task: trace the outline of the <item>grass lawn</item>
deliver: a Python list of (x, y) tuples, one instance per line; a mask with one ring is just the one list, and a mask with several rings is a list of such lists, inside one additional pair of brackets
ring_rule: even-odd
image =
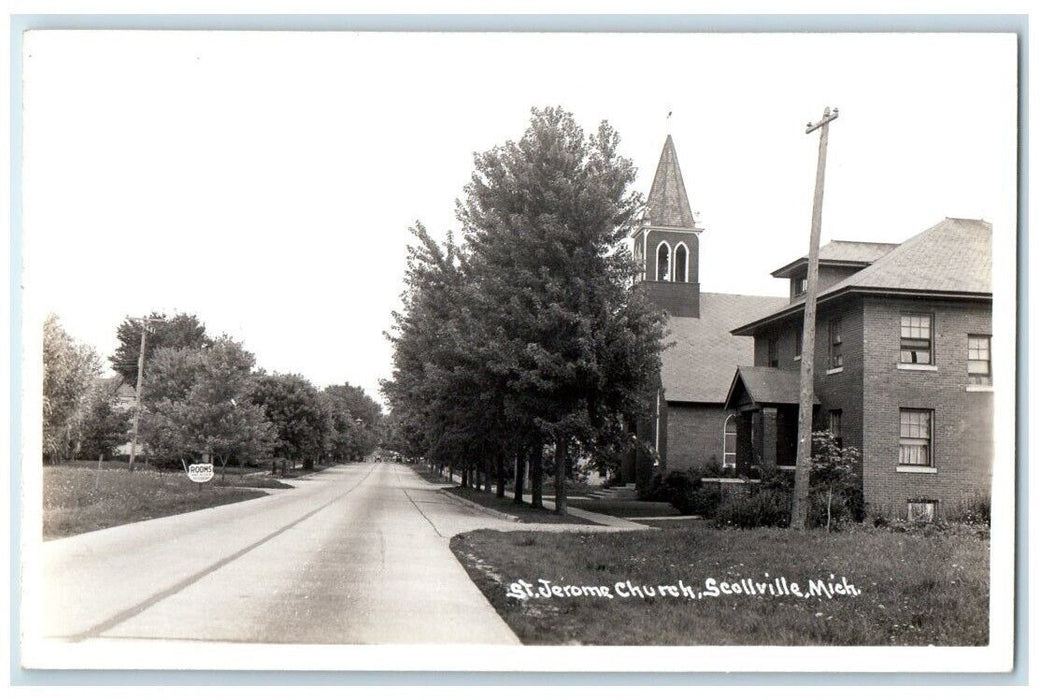
[(669, 503), (633, 500), (611, 499), (590, 499), (578, 501), (575, 505), (583, 509), (601, 514), (624, 518), (656, 517), (663, 516), (677, 516), (681, 513)]
[[(603, 534), (480, 531), (458, 535), (451, 542), (452, 549), (491, 603), (525, 644), (658, 645), (987, 645), (988, 636), (988, 533), (919, 531), (900, 533), (863, 526), (831, 534), (819, 531), (804, 533), (776, 529), (722, 530), (704, 527)], [(743, 578), (762, 584), (782, 577), (806, 589), (810, 580), (831, 581), (841, 582), (842, 576), (860, 592), (858, 596), (735, 594), (697, 597), (708, 590), (707, 578), (736, 585)], [(521, 578), (537, 591), (539, 578), (560, 586), (603, 586), (613, 598), (551, 592), (546, 596), (519, 598), (506, 595)], [(653, 596), (637, 597), (625, 586), (628, 581), (635, 586), (676, 586)], [(692, 598), (680, 593), (679, 580), (693, 592)], [(622, 597), (615, 586), (618, 582), (629, 597)]]
[(257, 488), (268, 488), (274, 480), (259, 477), (231, 476), (221, 486), (219, 475), (200, 488), (180, 471), (137, 470), (128, 473), (125, 462), (104, 463), (101, 470), (96, 469), (96, 463), (86, 463), (43, 467), (43, 537), (47, 540), (100, 529), (259, 497), (265, 494)]
[(472, 489), (463, 489), (459, 487), (446, 489), (452, 494), (466, 499), (483, 506), (511, 515), (517, 516), (520, 522), (527, 523), (535, 523), (597, 525), (592, 522), (568, 513), (566, 517), (561, 517), (552, 510), (544, 508), (534, 508), (529, 504), (516, 504), (511, 497), (500, 499), (494, 493), (478, 492)]
[[(496, 495), (496, 485), (492, 483), (492, 489), (490, 493), (457, 486), (447, 489), (452, 494), (466, 499), (478, 504), (517, 517), (522, 523), (536, 523), (597, 525), (597, 524), (570, 514), (563, 518), (555, 514), (554, 510), (546, 508), (535, 509), (529, 504), (516, 505), (511, 496), (500, 500)], [(410, 465), (415, 473), (430, 483), (440, 485), (452, 483), (446, 475), (442, 477), (420, 465)], [(572, 507), (584, 508), (586, 501), (573, 502)], [(547, 497), (552, 496), (550, 487), (542, 494)], [(506, 482), (506, 488), (512, 490), (512, 481)]]

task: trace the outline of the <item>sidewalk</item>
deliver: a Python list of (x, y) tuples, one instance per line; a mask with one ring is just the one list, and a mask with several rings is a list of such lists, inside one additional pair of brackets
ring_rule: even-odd
[[(582, 518), (598, 525), (621, 530), (638, 530), (653, 529), (652, 527), (632, 520), (591, 512), (571, 505), (568, 500), (567, 507), (567, 513)], [(546, 495), (541, 499), (546, 508), (550, 508), (554, 506), (555, 501), (554, 496)], [(506, 488), (505, 497), (511, 501), (514, 497), (514, 492)], [(523, 501), (528, 504), (532, 502), (530, 493), (524, 493)], [(461, 476), (456, 474), (453, 479), (454, 483), (461, 485)], [(486, 508), (477, 504), (472, 504), (482, 508)], [(552, 527), (558, 527), (564, 524), (554, 525)]]

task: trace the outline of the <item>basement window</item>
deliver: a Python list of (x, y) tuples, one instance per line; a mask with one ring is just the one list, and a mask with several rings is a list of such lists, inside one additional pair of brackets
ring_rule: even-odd
[(908, 503), (908, 521), (911, 523), (931, 523), (935, 521), (937, 513), (937, 502), (932, 500), (910, 500)]

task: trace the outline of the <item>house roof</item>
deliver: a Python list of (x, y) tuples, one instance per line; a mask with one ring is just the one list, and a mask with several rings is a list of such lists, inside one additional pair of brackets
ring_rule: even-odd
[[(869, 265), (819, 293), (818, 302), (823, 304), (841, 295), (852, 292), (876, 294), (912, 294), (922, 296), (941, 296), (991, 298), (992, 283), (991, 224), (980, 220), (947, 218), (936, 225), (902, 243)], [(802, 310), (804, 299), (786, 305), (751, 322), (735, 326), (734, 334), (751, 335), (758, 327)]]
[[(857, 241), (833, 240), (822, 246), (819, 251), (819, 262), (824, 265), (828, 264), (846, 266), (865, 267), (900, 246), (892, 243)], [(790, 277), (802, 267), (807, 267), (808, 257), (801, 257), (774, 271), (771, 276), (778, 277)]]
[(99, 377), (95, 379), (95, 384), (99, 387), (118, 396), (129, 397), (135, 397), (136, 395), (134, 388), (125, 383), (123, 376), (116, 375), (105, 377)]
[(666, 139), (647, 200), (644, 222), (652, 225), (681, 228), (694, 228), (695, 224), (679, 164), (673, 140), (670, 133)]
[(667, 401), (719, 403), (725, 401), (733, 371), (739, 364), (753, 364), (753, 339), (731, 335), (730, 330), (735, 323), (745, 322), (782, 306), (786, 298), (710, 293), (700, 293), (700, 318), (671, 317), (668, 322), (669, 335), (664, 341), (668, 345), (662, 353), (661, 377)]
[[(739, 366), (731, 381), (725, 402), (725, 409), (736, 409), (740, 393), (745, 392), (753, 403), (761, 405), (768, 404), (798, 404), (800, 396), (800, 373), (796, 370), (783, 370), (778, 368), (750, 366)], [(818, 403), (814, 395), (813, 402)]]

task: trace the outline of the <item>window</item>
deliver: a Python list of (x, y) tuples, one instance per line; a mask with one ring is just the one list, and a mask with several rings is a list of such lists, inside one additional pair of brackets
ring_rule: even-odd
[(806, 293), (807, 285), (807, 280), (805, 276), (800, 276), (793, 279), (793, 293), (794, 297), (798, 297), (802, 296)]
[(657, 258), (656, 281), (670, 281), (670, 246), (665, 242), (661, 242), (657, 248)]
[(777, 340), (774, 336), (767, 339), (767, 367), (779, 367), (778, 358), (778, 344)]
[(795, 344), (794, 359), (800, 359), (802, 353), (803, 333), (803, 329), (799, 327), (795, 331)]
[(829, 340), (830, 344), (829, 365), (831, 369), (843, 367), (842, 340), (841, 339), (841, 323), (840, 319), (835, 319), (830, 321), (829, 328)]
[(643, 247), (643, 241), (640, 239), (636, 239), (634, 251), (634, 256), (636, 261), (640, 266), (642, 280), (645, 279), (646, 271), (646, 264)]
[(912, 523), (930, 523), (935, 521), (937, 506), (936, 501), (916, 500), (910, 500), (908, 503), (908, 520)]
[(736, 467), (737, 435), (737, 416), (733, 414), (727, 417), (724, 424), (723, 447), (723, 468), (733, 469)]
[(905, 466), (926, 467), (932, 467), (932, 423), (933, 411), (928, 409), (900, 409), (899, 465)]
[(836, 444), (839, 448), (843, 448), (842, 421), (842, 409), (829, 410), (829, 420), (828, 431), (834, 436)]
[(931, 315), (903, 315), (901, 319), (900, 342), (900, 363), (928, 365), (932, 364), (932, 319)]
[(990, 336), (974, 335), (968, 335), (968, 385), (990, 386), (992, 381), (991, 374), (991, 340)]
[(676, 246), (674, 253), (675, 258), (673, 280), (677, 282), (687, 282), (687, 271), (688, 251), (684, 243), (681, 243)]

